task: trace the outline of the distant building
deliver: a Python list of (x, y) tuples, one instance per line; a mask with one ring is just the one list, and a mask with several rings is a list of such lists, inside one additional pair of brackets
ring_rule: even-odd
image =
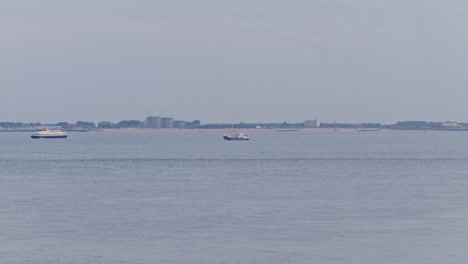
[(320, 121), (318, 119), (310, 120), (311, 119), (304, 121), (304, 126), (310, 128), (316, 128), (320, 127)]
[(185, 127), (185, 121), (173, 121), (173, 126), (174, 128), (178, 128), (181, 129)]
[(147, 128), (160, 128), (161, 126), (161, 118), (157, 116), (148, 116), (145, 121), (144, 123), (144, 127)]
[(173, 118), (167, 117), (163, 117), (165, 118), (161, 118), (161, 128), (173, 128), (174, 122)]
[(448, 121), (444, 122), (442, 124), (443, 127), (457, 127), (460, 125), (456, 122)]

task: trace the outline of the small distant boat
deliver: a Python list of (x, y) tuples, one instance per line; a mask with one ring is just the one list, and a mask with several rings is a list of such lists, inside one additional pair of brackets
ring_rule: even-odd
[(42, 129), (36, 132), (31, 135), (31, 138), (35, 139), (44, 138), (67, 138), (67, 136), (68, 136), (66, 132), (59, 130)]
[(249, 140), (249, 136), (246, 134), (241, 133), (237, 132), (233, 129), (230, 129), (229, 133), (222, 136), (226, 140)]

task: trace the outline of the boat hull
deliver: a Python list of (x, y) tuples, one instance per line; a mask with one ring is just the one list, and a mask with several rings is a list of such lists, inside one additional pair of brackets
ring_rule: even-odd
[(44, 135), (32, 135), (31, 138), (36, 139), (42, 139), (40, 138), (46, 139), (50, 139), (63, 138), (67, 138), (67, 135), (48, 135), (50, 136)]
[(248, 138), (241, 138), (226, 136), (226, 135), (222, 137), (226, 140), (241, 141), (245, 141), (250, 139)]

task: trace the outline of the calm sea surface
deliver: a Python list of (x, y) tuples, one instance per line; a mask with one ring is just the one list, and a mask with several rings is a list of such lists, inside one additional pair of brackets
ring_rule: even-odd
[(354, 263), (359, 264), (394, 263), (468, 263), (468, 132), (414, 132), (385, 131), (373, 132), (342, 131), (292, 132), (251, 131), (249, 142), (225, 142), (220, 135), (226, 131), (189, 131), (185, 132), (104, 132), (70, 133), (68, 139), (32, 140), (29, 133), (0, 133), (0, 263), (145, 263)]

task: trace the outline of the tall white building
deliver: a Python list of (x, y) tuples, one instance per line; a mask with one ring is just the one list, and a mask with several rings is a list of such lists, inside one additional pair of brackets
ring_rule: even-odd
[(161, 124), (161, 118), (157, 116), (148, 116), (145, 121), (144, 123), (144, 127), (147, 128), (160, 128)]
[(318, 119), (310, 120), (311, 119), (304, 121), (304, 126), (306, 127), (313, 128), (315, 127), (316, 128), (320, 127), (320, 121)]
[(173, 128), (173, 122), (174, 122), (173, 118), (168, 117), (165, 117), (161, 118), (161, 128)]

